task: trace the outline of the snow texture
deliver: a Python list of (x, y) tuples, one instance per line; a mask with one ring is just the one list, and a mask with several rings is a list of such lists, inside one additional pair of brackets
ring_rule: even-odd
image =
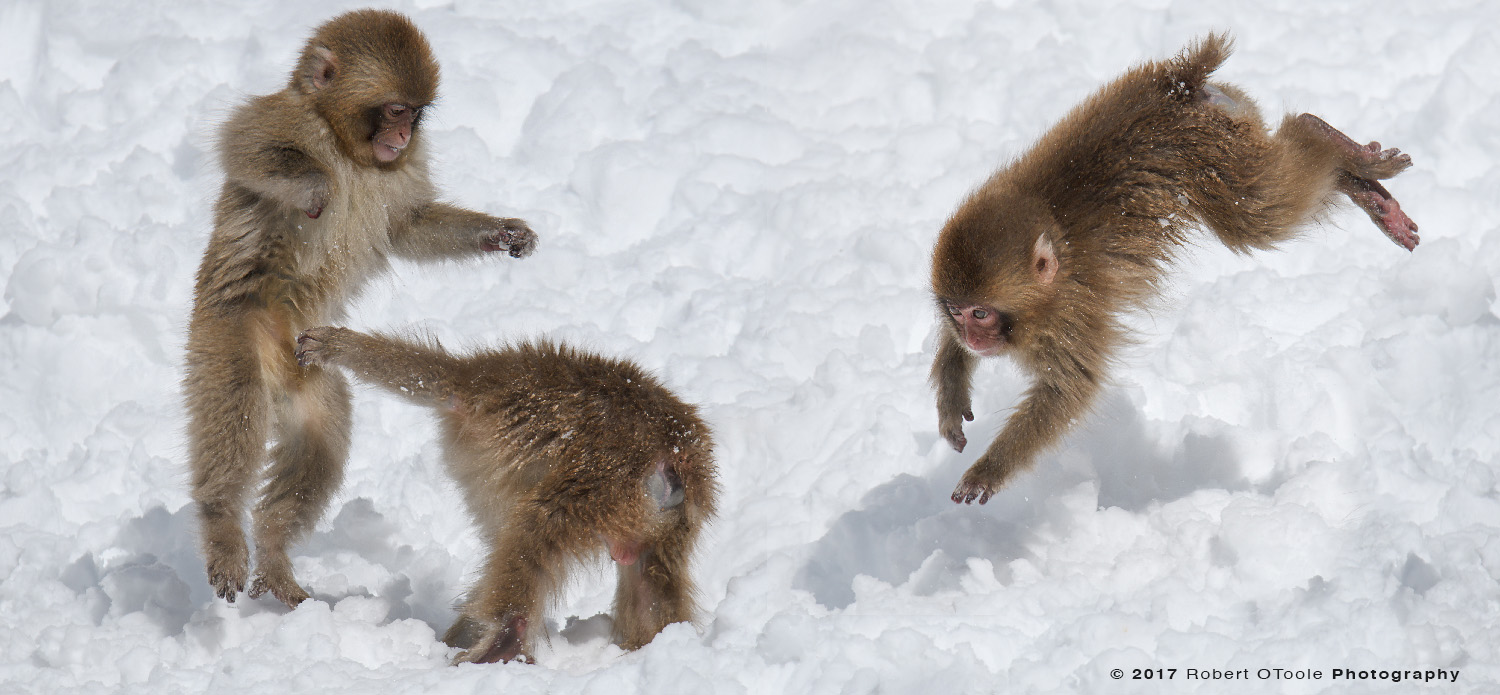
[[(905, 0), (416, 0), (396, 4), (426, 31), (444, 68), (443, 100), (425, 125), (446, 196), (472, 208), (529, 219), (543, 237), (536, 256), (433, 267), (399, 265), (351, 306), (351, 327), (425, 330), (458, 347), (543, 335), (640, 361), (703, 411), (717, 431), (724, 504), (698, 558), (704, 616), (627, 655), (607, 641), (612, 571), (585, 571), (551, 614), (537, 663), (454, 667), (439, 640), (482, 550), (441, 467), (431, 414), (366, 387), (356, 389), (355, 442), (345, 485), (313, 535), (293, 550), (297, 576), (316, 598), (291, 612), (269, 599), (213, 599), (196, 548), (178, 389), (191, 287), (220, 177), (210, 150), (214, 128), (243, 97), (278, 90), (310, 28), (352, 3), (6, 0), (0, 4), (0, 692), (11, 693), (1224, 693), (1480, 693), (1500, 685), (1500, 311), (1496, 280), (1500, 262), (1500, 3), (1472, 0), (970, 2)], [(1186, 253), (1159, 308), (1129, 319), (1138, 336), (1095, 412), (1057, 449), (984, 507), (955, 507), (947, 495), (982, 445), (958, 455), (939, 439), (927, 377), (937, 321), (925, 284), (934, 234), (965, 194), (1103, 81), (1213, 29), (1233, 31), (1239, 48), (1218, 75), (1253, 94), (1267, 113), (1312, 110), (1357, 138), (1403, 148), (1416, 164), (1389, 186), (1421, 226), (1422, 246), (1408, 255), (1349, 208), (1280, 251), (1239, 258), (1206, 238)], [(988, 441), (1025, 384), (1006, 361), (981, 368), (971, 441)], [(1333, 670), (1459, 670), (1456, 683), (1334, 679)], [(1245, 671), (1248, 682), (1189, 679), (1187, 669)], [(1319, 670), (1320, 677), (1261, 679), (1259, 669)]]

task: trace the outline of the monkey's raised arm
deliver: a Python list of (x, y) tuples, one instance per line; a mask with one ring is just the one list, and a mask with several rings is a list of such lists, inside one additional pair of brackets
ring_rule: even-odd
[(458, 362), (444, 351), (384, 337), (368, 335), (340, 327), (318, 327), (309, 329), (298, 336), (297, 360), (303, 366), (342, 366), (364, 381), (384, 387), (423, 405), (451, 407), (456, 396), (453, 386)]
[(945, 326), (940, 332), (938, 351), (930, 375), (930, 380), (936, 391), (940, 433), (956, 451), (962, 452), (966, 445), (966, 439), (962, 430), (962, 421), (972, 421), (971, 390), (972, 375), (978, 359), (962, 347), (953, 331)]
[(979, 502), (983, 504), (1016, 473), (1030, 467), (1039, 453), (1057, 442), (1070, 427), (1072, 421), (1085, 413), (1100, 389), (1099, 383), (1094, 379), (1078, 378), (1065, 381), (1039, 380), (1030, 388), (1000, 434), (981, 457), (966, 472), (952, 495), (952, 501), (959, 503)]
[(435, 202), (417, 208), (408, 224), (393, 226), (391, 238), (395, 254), (408, 260), (425, 261), (460, 258), (496, 251), (507, 251), (511, 257), (522, 258), (533, 252), (537, 243), (537, 237), (524, 220), (513, 218), (499, 218), (448, 204)]

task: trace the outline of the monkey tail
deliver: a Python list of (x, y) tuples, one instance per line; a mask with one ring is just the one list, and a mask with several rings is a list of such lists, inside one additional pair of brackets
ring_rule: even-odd
[(1183, 49), (1178, 55), (1163, 65), (1168, 93), (1174, 100), (1190, 101), (1198, 97), (1208, 78), (1227, 58), (1233, 49), (1233, 41), (1225, 32), (1209, 34)]

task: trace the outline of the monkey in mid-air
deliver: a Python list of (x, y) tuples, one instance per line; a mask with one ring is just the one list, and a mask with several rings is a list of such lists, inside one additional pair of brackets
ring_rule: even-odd
[(1286, 115), (1275, 134), (1269, 133), (1254, 102), (1236, 87), (1207, 79), (1231, 52), (1228, 37), (1212, 33), (1172, 59), (1138, 66), (1092, 95), (1041, 138), (1031, 150), (995, 174), (962, 204), (939, 233), (932, 260), (932, 291), (944, 322), (932, 371), (941, 435), (959, 452), (966, 446), (961, 422), (971, 419), (971, 376), (979, 358), (1009, 353), (1034, 382), (996, 439), (963, 476), (951, 497), (956, 503), (985, 502), (1018, 471), (1026, 468), (1088, 410), (1100, 389), (1108, 363), (1126, 337), (1117, 315), (1150, 301), (1175, 249), (1195, 227), (1206, 227), (1234, 252), (1273, 248), (1323, 213), (1340, 193), (1351, 200), (1394, 242), (1410, 251), (1418, 244), (1417, 226), (1379, 182), (1410, 167), (1410, 157), (1374, 142), (1362, 146), (1312, 114)]
[(338, 16), (315, 31), (283, 91), (251, 99), (237, 108), (219, 132), (218, 149), (226, 177), (215, 210), (215, 226), (198, 272), (188, 338), (184, 385), (193, 489), (200, 520), (207, 576), (217, 595), (232, 602), (247, 583), (250, 559), (241, 524), (248, 490), (259, 482), (269, 439), (275, 442), (253, 517), (255, 568), (251, 597), (268, 592), (291, 607), (309, 596), (295, 581), (286, 547), (308, 531), (341, 481), (350, 438), (350, 395), (340, 374), (297, 365), (294, 339), (303, 329), (340, 319), (344, 305), (369, 278), (387, 269), (389, 256), (425, 261), (463, 258), (501, 250), (518, 259), (532, 253), (537, 237), (523, 220), (496, 217), (437, 202), (418, 125), (436, 93), (440, 71), (423, 34), (404, 16), (391, 12), (364, 9)]
[(454, 663), (530, 660), (532, 637), (549, 599), (556, 598), (572, 564), (607, 553), (618, 565), (619, 580), (613, 610), (615, 641), (628, 650), (645, 645), (668, 623), (693, 620), (694, 604), (689, 562), (702, 525), (715, 511), (716, 486), (711, 432), (695, 411), (637, 366), (542, 341), (456, 358), (440, 348), (330, 327), (310, 328), (298, 338), (298, 359), (307, 366), (342, 366), (360, 378), (440, 411), (448, 471), (458, 483), (489, 550), (483, 571), (443, 641), (462, 650)]

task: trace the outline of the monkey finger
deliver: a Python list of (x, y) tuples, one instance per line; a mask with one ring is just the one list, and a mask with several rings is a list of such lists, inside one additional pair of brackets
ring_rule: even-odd
[(996, 486), (965, 480), (960, 482), (951, 497), (953, 502), (963, 504), (969, 504), (977, 500), (982, 505), (988, 502), (995, 490)]
[(525, 221), (515, 218), (505, 218), (500, 220), (502, 227), (498, 230), (486, 236), (481, 243), (483, 250), (491, 252), (496, 251), (507, 251), (510, 256), (516, 258), (524, 258), (534, 252), (537, 244), (537, 236)]
[(297, 338), (297, 349), (295, 353), (299, 366), (306, 367), (322, 363), (322, 355), (320, 350), (322, 346), (320, 342), (304, 334)]

